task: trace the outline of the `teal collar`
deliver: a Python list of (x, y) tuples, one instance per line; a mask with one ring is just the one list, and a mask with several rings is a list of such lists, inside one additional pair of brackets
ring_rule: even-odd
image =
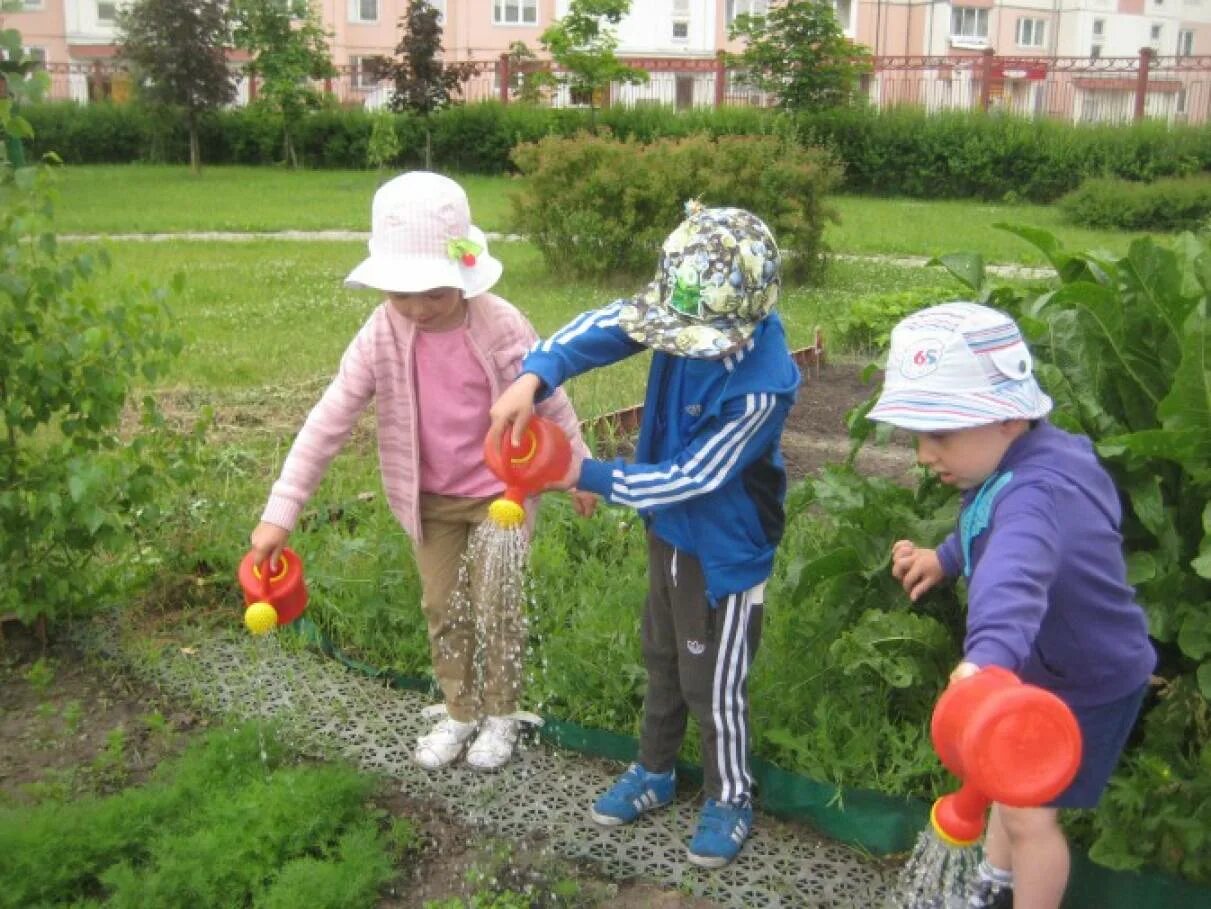
[(964, 563), (963, 572), (965, 577), (970, 577), (972, 570), (972, 560), (971, 551), (974, 540), (989, 527), (993, 505), (998, 494), (1013, 477), (1012, 471), (992, 473), (981, 485), (970, 502), (963, 510), (960, 517), (960, 536)]

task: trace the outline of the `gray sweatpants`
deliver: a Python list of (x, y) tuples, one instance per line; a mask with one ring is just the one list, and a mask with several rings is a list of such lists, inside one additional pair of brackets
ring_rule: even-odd
[(649, 591), (642, 626), (642, 647), (648, 678), (640, 740), (639, 761), (650, 772), (666, 772), (674, 767), (684, 736), (690, 710), (700, 725), (705, 795), (720, 801), (737, 803), (751, 797), (752, 779), (748, 758), (749, 751), (747, 685), (749, 669), (759, 643), (763, 608), (764, 583), (713, 604), (708, 601), (703, 574), (697, 558), (675, 549), (649, 532)]

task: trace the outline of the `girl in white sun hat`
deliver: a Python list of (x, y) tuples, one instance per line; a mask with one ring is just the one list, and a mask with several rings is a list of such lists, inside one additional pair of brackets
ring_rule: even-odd
[(957, 528), (934, 550), (903, 539), (892, 546), (892, 572), (914, 602), (939, 583), (964, 578), (969, 592), (963, 659), (950, 676), (953, 682), (992, 664), (1011, 670), (1024, 681), (1052, 691), (1070, 706), (1082, 730), (1082, 762), (1073, 783), (1048, 805), (1037, 807), (994, 806), (984, 842), (984, 858), (968, 907), (1058, 909), (1069, 877), (1069, 852), (1057, 815), (1060, 807), (1091, 808), (1098, 803), (1137, 716), (1156, 660), (1144, 615), (1127, 580), (1120, 528), (1122, 516), (1119, 494), (1086, 437), (1070, 434), (1045, 421), (1053, 403), (1035, 382), (1031, 355), (1013, 319), (996, 310), (966, 301), (933, 306), (905, 318), (893, 329), (883, 391), (869, 417), (913, 432), (920, 462), (964, 494)]
[[(522, 313), (489, 290), (501, 276), (502, 264), (490, 255), (485, 235), (471, 223), (467, 197), (457, 182), (433, 173), (412, 171), (388, 181), (373, 196), (370, 255), (347, 276), (345, 285), (386, 294), (343, 354), (339, 371), (299, 432), (250, 541), (257, 562), (278, 557), (303, 508), (370, 401), (375, 398), (380, 465), (389, 506), (411, 538), (420, 575), (434, 673), (444, 696), (443, 717), (417, 744), (415, 760), (428, 770), (448, 765), (465, 752), (468, 765), (487, 771), (510, 760), (518, 734), (524, 631), (516, 597), (504, 596), (473, 569), (460, 582), (459, 571), (472, 531), (485, 520), (489, 504), (504, 490), (481, 456), (492, 402), (519, 374), (523, 358), (538, 336)], [(544, 402), (545, 414), (563, 428), (579, 452), (587, 454), (571, 404), (561, 392)], [(588, 515), (596, 501), (591, 495), (573, 492), (576, 511)], [(477, 627), (494, 629), (482, 642), (482, 666), (477, 667)]]

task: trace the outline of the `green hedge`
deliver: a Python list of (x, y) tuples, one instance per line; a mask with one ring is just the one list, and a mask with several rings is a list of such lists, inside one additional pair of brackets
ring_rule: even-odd
[[(600, 110), (592, 121), (588, 112), (489, 102), (451, 107), (424, 120), (408, 113), (394, 115), (402, 149), (396, 164), (404, 168), (425, 162), (427, 146), (434, 162), (445, 169), (492, 174), (511, 170), (510, 153), (519, 143), (536, 141), (548, 135), (570, 136), (594, 125), (606, 129), (617, 138), (643, 142), (701, 134), (712, 136), (772, 134), (831, 149), (845, 167), (844, 189), (853, 192), (915, 197), (1053, 201), (1093, 177), (1116, 177), (1139, 181), (1192, 174), (1211, 168), (1211, 130), (1149, 122), (1128, 126), (1095, 126), (964, 112), (929, 114), (914, 108), (881, 112), (865, 108), (790, 115), (754, 108), (705, 109), (680, 112), (656, 105)], [(69, 163), (187, 160), (183, 122), (135, 105), (51, 103), (23, 109), (39, 137), (34, 152), (56, 151)], [(275, 115), (256, 105), (213, 113), (203, 120), (202, 157), (208, 163), (270, 164), (282, 161), (281, 125)], [(363, 168), (373, 119), (365, 110), (329, 107), (309, 115), (302, 128), (298, 149), (307, 167)]]
[(1063, 197), (1059, 203), (1067, 219), (1075, 223), (1101, 228), (1144, 231), (1167, 231), (1198, 230), (1211, 219), (1211, 180), (1204, 176), (1164, 178), (1151, 183), (1143, 183), (1112, 178), (1099, 178), (1086, 181), (1076, 190)]

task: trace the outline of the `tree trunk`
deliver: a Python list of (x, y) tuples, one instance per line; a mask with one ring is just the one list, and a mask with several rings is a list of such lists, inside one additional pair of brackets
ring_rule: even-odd
[(298, 169), (299, 165), (298, 159), (289, 124), (284, 122), (284, 157), (286, 162), (291, 169)]
[(200, 156), (200, 144), (198, 132), (197, 114), (196, 111), (191, 109), (188, 113), (188, 124), (190, 148), (190, 158), (191, 172), (194, 174), (200, 174), (201, 165)]

